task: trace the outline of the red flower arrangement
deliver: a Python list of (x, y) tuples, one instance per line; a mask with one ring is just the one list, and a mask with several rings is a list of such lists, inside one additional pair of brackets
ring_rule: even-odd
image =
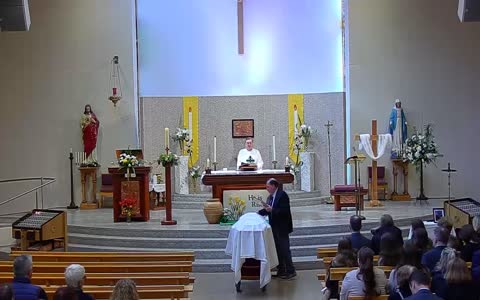
[(119, 202), (120, 208), (121, 206), (122, 215), (126, 215), (127, 217), (131, 217), (136, 209), (137, 200), (133, 198), (125, 198)]

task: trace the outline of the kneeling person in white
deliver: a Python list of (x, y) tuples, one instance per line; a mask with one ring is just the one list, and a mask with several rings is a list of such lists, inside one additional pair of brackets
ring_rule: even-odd
[(239, 152), (237, 159), (237, 169), (239, 169), (242, 163), (248, 163), (248, 164), (252, 163), (256, 164), (258, 170), (261, 170), (263, 167), (263, 161), (260, 152), (256, 149), (253, 148), (253, 138), (247, 138), (245, 142), (245, 149), (241, 149)]

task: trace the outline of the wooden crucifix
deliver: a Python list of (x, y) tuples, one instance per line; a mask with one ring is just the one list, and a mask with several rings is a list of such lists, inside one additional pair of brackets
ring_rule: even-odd
[[(377, 161), (372, 159), (372, 170), (371, 199), (369, 205), (369, 206), (373, 207), (378, 206), (382, 206), (382, 205), (378, 199), (378, 189), (377, 166)], [(372, 125), (371, 140), (373, 155), (376, 157), (378, 154), (378, 141), (377, 124), (377, 120), (373, 119), (375, 120), (372, 120)]]
[(244, 55), (244, 33), (243, 12), (243, 0), (237, 0), (237, 27), (238, 47), (238, 54)]

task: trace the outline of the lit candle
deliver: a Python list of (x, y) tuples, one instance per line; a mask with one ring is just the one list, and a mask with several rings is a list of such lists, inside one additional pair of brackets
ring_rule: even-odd
[(166, 149), (169, 148), (169, 128), (165, 128), (165, 147)]
[(73, 150), (74, 149), (70, 148), (70, 154), (74, 153), (73, 152)]
[(294, 132), (297, 133), (298, 131), (298, 127), (297, 129), (298, 123), (298, 114), (297, 107), (295, 104), (294, 109)]
[(289, 163), (289, 159), (287, 155), (285, 162), (285, 165), (288, 165)]
[(190, 106), (188, 114), (188, 126), (189, 134), (189, 138), (192, 139), (193, 130), (192, 129), (193, 124), (192, 117), (192, 110)]
[(275, 135), (273, 135), (273, 142), (272, 140), (273, 148), (273, 161), (276, 161), (276, 144)]
[(216, 148), (218, 147), (216, 147), (217, 143), (216, 136), (214, 136), (214, 146), (213, 161), (216, 162), (217, 162)]
[(206, 166), (209, 170), (210, 166), (210, 160), (211, 159), (207, 158)]

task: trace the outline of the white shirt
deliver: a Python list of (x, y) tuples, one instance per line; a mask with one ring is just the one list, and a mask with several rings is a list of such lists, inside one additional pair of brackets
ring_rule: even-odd
[(241, 149), (239, 152), (237, 159), (237, 169), (239, 168), (242, 162), (244, 163), (248, 163), (247, 160), (249, 159), (250, 155), (254, 161), (253, 163), (257, 164), (257, 169), (260, 170), (263, 168), (263, 161), (260, 152), (256, 149), (251, 149), (253, 150), (249, 151), (246, 149)]
[[(365, 286), (363, 280), (357, 278), (358, 272), (359, 274), (359, 269), (356, 269), (347, 273), (343, 280), (340, 295), (340, 300), (347, 300), (349, 296), (365, 296), (364, 290)], [(378, 294), (385, 294), (386, 292), (387, 279), (383, 270), (378, 268), (374, 267), (374, 270), (376, 286), (375, 289)], [(362, 276), (359, 277), (362, 278)]]

